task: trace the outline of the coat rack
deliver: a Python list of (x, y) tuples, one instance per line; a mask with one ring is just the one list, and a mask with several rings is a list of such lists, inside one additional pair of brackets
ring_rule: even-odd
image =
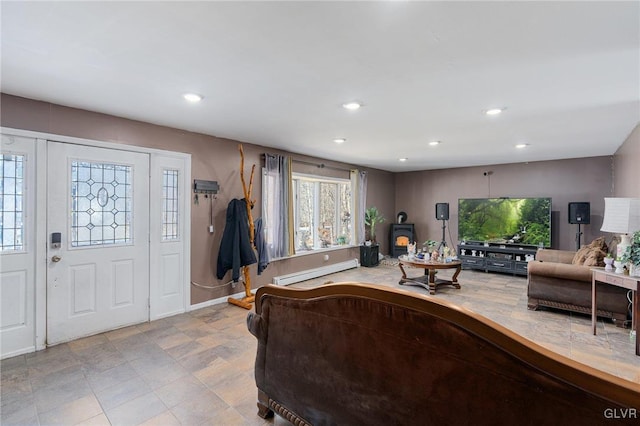
[[(246, 202), (247, 214), (249, 225), (249, 230), (250, 244), (255, 251), (254, 242), (254, 222), (252, 216), (252, 208), (255, 203), (255, 200), (251, 200), (251, 196), (255, 167), (255, 163), (252, 167), (248, 188), (244, 176), (244, 153), (242, 144), (238, 144), (238, 148), (241, 156), (240, 169), (240, 176), (243, 188), (244, 198)], [(255, 297), (251, 292), (251, 286), (249, 265), (243, 266), (242, 265), (243, 283), (245, 290), (245, 295), (242, 299), (228, 298), (228, 303), (250, 310), (255, 299)]]

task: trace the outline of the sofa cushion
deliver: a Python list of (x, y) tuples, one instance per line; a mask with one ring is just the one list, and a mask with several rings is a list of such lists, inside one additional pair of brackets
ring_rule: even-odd
[(590, 268), (579, 265), (574, 265), (552, 262), (543, 262), (535, 261), (528, 264), (528, 272), (530, 276), (534, 275), (537, 276), (553, 278), (558, 280), (558, 285), (562, 286), (563, 280), (580, 281), (587, 283), (591, 283), (592, 273)]

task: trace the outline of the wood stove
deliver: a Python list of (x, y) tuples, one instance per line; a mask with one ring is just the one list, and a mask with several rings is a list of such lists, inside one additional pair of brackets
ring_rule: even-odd
[(390, 245), (389, 243), (390, 251), (390, 255), (393, 257), (397, 257), (403, 254), (407, 254), (407, 244), (415, 242), (415, 229), (414, 224), (401, 223), (403, 224), (391, 224), (390, 229)]

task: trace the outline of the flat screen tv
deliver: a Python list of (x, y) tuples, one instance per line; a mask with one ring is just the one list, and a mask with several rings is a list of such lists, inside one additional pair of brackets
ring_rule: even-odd
[(515, 244), (551, 247), (551, 198), (484, 198), (480, 199), (458, 199), (458, 238), (463, 241), (472, 242), (485, 242), (505, 244)]

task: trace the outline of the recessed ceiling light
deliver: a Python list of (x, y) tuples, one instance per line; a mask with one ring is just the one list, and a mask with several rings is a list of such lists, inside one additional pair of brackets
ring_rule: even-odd
[(524, 143), (520, 143), (515, 145), (516, 148), (521, 149), (525, 148), (530, 144)]
[(399, 158), (399, 161), (402, 162), (406, 162), (407, 160), (407, 158)]
[(360, 108), (361, 108), (362, 104), (354, 101), (355, 102), (350, 102), (342, 104), (343, 108), (350, 110), (356, 110)]
[(337, 144), (341, 144), (347, 141), (346, 140), (345, 138), (336, 138), (332, 140), (334, 141), (332, 142), (335, 142)]
[(485, 114), (490, 116), (497, 115), (501, 114), (506, 108), (493, 108), (485, 111)]
[(432, 146), (436, 146), (440, 144), (442, 142), (440, 141), (433, 141), (429, 142), (429, 145)]
[(202, 96), (194, 93), (185, 93), (183, 96), (184, 99), (190, 102), (197, 103), (195, 102), (200, 102), (203, 98)]

